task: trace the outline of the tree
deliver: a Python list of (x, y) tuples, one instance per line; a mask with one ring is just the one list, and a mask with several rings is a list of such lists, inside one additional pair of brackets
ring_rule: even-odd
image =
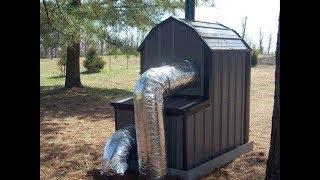
[[(80, 68), (79, 63), (80, 59), (80, 49), (79, 45), (81, 40), (85, 37), (89, 39), (94, 39), (101, 30), (105, 31), (107, 35), (106, 41), (111, 44), (113, 44), (113, 37), (118, 37), (124, 27), (130, 28), (135, 27), (144, 31), (145, 31), (151, 26), (153, 26), (161, 21), (163, 15), (174, 13), (176, 9), (183, 9), (183, 2), (179, 0), (170, 1), (164, 0), (144, 1), (146, 0), (124, 0), (104, 1), (100, 0), (84, 1), (81, 4), (81, 0), (42, 0), (40, 8), (40, 40), (42, 40), (41, 44), (56, 43), (61, 47), (67, 49), (67, 65), (65, 86), (66, 88), (81, 87), (80, 74)], [(108, 32), (116, 32), (111, 36)], [(119, 31), (112, 30), (114, 29), (119, 30)]]
[(76, 41), (74, 44), (67, 47), (67, 54), (66, 69), (66, 73), (65, 88), (79, 87), (83, 87), (82, 86), (80, 78), (80, 43), (76, 43)]
[(117, 55), (117, 54), (119, 50), (119, 47), (114, 45), (109, 45), (108, 48), (109, 46), (107, 53), (108, 56), (109, 54), (109, 69), (111, 69), (111, 64), (112, 56), (113, 54), (116, 59)]
[(130, 54), (130, 47), (129, 40), (130, 36), (129, 38), (130, 34), (129, 36), (128, 31), (126, 31), (126, 35), (125, 44), (124, 51), (126, 55), (126, 68), (128, 69), (129, 60)]
[(271, 180), (280, 179), (280, 19), (279, 17), (278, 32), (276, 51), (276, 60), (275, 81), (275, 89), (274, 102), (274, 106), (272, 120), (271, 140), (270, 144), (269, 155), (267, 162), (266, 175), (265, 179), (267, 180)]
[(103, 30), (99, 32), (98, 31), (97, 38), (100, 44), (100, 55), (102, 56), (104, 51), (104, 47), (106, 40), (105, 41), (107, 34), (106, 34), (107, 32)]
[(62, 76), (65, 76), (66, 68), (66, 61), (67, 57), (66, 50), (62, 50), (62, 51), (59, 58), (57, 62), (57, 64)]
[(258, 51), (254, 48), (253, 47), (251, 54), (251, 67), (253, 67), (257, 66), (258, 60)]
[(269, 37), (268, 46), (267, 53), (270, 54), (271, 44), (272, 40), (272, 36), (270, 32)]
[[(71, 34), (77, 38), (78, 39), (72, 39), (70, 45), (68, 45), (67, 50), (66, 70), (65, 88), (80, 87), (82, 87), (80, 76), (80, 43), (79, 34), (76, 29), (76, 32)], [(70, 4), (71, 11), (77, 11), (77, 6), (78, 8), (81, 4), (81, 0), (72, 0)]]
[(242, 22), (242, 38), (244, 39), (245, 38), (245, 34), (247, 26), (247, 15)]
[(263, 40), (264, 34), (262, 32), (262, 28), (260, 28), (259, 35), (259, 51), (262, 55), (264, 50), (263, 47)]
[(130, 55), (134, 55), (136, 51), (137, 47), (135, 45), (134, 38), (133, 40), (133, 35), (127, 30), (125, 34), (125, 39), (123, 41), (122, 51), (126, 56), (126, 67), (128, 70), (129, 63), (129, 59)]
[(86, 69), (88, 73), (94, 73), (99, 72), (104, 68), (105, 62), (106, 61), (103, 61), (101, 56), (98, 56), (97, 50), (94, 48), (90, 48), (87, 53), (86, 56), (85, 60), (83, 61), (83, 65)]
[(106, 40), (102, 39), (100, 41), (100, 54), (102, 57), (104, 50), (104, 45), (105, 41)]

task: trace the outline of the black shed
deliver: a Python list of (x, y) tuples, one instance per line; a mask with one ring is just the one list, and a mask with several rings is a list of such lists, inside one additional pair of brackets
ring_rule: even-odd
[[(250, 57), (251, 49), (237, 32), (219, 23), (212, 23), (181, 19), (170, 17), (151, 29), (149, 33), (138, 49), (141, 56), (141, 74), (150, 68), (185, 60), (192, 61), (200, 71), (200, 78), (198, 82), (179, 91), (165, 98), (164, 113), (169, 174), (192, 179), (201, 176), (215, 168), (252, 149), (253, 143), (249, 141), (249, 116), (250, 74)], [(115, 109), (116, 129), (120, 129), (129, 123), (134, 123), (134, 114), (132, 97), (112, 104)]]

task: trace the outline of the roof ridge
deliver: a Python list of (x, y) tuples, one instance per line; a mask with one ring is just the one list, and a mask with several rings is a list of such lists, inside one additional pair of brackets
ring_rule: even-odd
[(204, 23), (213, 24), (218, 25), (222, 25), (220, 23), (214, 22), (208, 22), (204, 21), (192, 20), (181, 18), (178, 19), (185, 21), (190, 21)]

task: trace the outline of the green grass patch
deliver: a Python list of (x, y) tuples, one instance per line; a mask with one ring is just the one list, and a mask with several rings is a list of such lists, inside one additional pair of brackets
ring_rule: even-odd
[[(83, 66), (83, 62), (84, 58), (80, 58), (81, 81), (85, 88), (91, 92), (96, 92), (104, 96), (110, 93), (113, 94), (121, 93), (120, 90), (122, 90), (125, 92), (132, 92), (135, 83), (139, 76), (140, 66), (140, 57), (130, 56), (128, 63), (128, 69), (127, 65), (126, 55), (118, 55), (117, 57), (113, 56), (111, 58), (111, 67), (110, 64), (110, 56), (103, 56), (103, 60), (106, 61), (106, 65), (102, 71), (98, 73), (90, 74), (86, 72)], [(65, 82), (65, 77), (61, 75), (61, 73), (58, 68), (57, 59), (49, 60), (51, 59), (40, 59), (40, 82), (41, 90), (51, 90), (58, 89), (63, 87)], [(109, 91), (113, 89), (115, 91)]]

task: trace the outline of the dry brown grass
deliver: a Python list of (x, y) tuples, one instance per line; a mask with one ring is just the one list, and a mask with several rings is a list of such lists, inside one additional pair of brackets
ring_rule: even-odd
[[(67, 91), (55, 88), (53, 90), (47, 89), (42, 89), (41, 95), (40, 108), (41, 115), (40, 120), (40, 142), (41, 146), (40, 165), (40, 179), (93, 179), (97, 177), (93, 175), (99, 169), (103, 151), (103, 147), (107, 138), (114, 132), (114, 118), (113, 109), (109, 106), (109, 102), (130, 95), (130, 91), (119, 89), (96, 89), (88, 87), (82, 90), (76, 89)], [(265, 167), (269, 146), (274, 87), (274, 66), (258, 66), (252, 69), (251, 86), (250, 139), (256, 143), (253, 151), (236, 159), (231, 163), (215, 171), (203, 179), (264, 179)], [(125, 83), (130, 86), (135, 82), (137, 76), (123, 78), (121, 83)], [(135, 176), (127, 175), (130, 178), (134, 180)]]

